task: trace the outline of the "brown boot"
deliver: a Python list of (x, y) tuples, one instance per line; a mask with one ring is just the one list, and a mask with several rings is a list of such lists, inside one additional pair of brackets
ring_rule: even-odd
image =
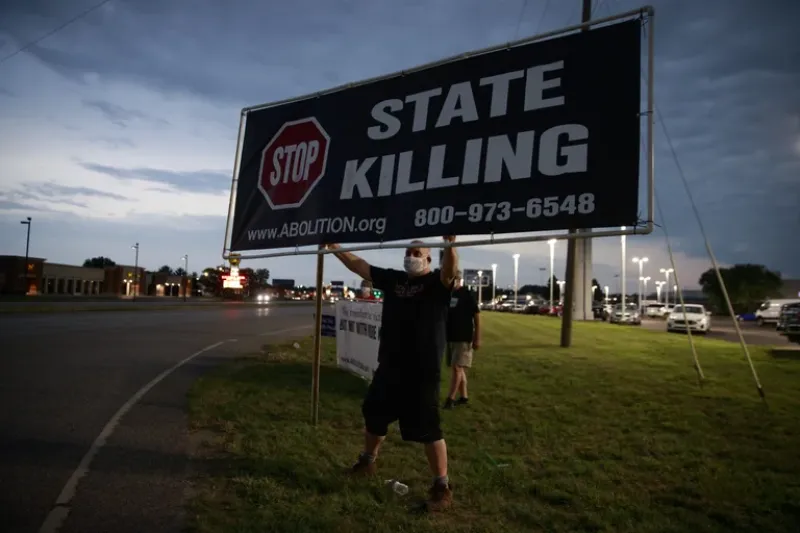
[(348, 474), (353, 477), (365, 477), (374, 475), (376, 473), (377, 469), (376, 465), (374, 461), (368, 461), (360, 459), (349, 469)]
[(452, 492), (452, 485), (446, 485), (439, 483), (434, 483), (429, 492), (429, 497), (426, 503), (427, 509), (430, 512), (437, 512), (449, 509), (452, 505), (452, 501), (453, 497)]

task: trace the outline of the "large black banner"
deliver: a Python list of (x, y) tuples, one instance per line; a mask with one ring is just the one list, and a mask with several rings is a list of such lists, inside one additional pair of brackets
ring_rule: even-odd
[(375, 242), (434, 236), (522, 232), (636, 225), (639, 189), (640, 20), (631, 20), (576, 34), (479, 55), (313, 97), (247, 111), (231, 243), (232, 251), (266, 249), (335, 242)]

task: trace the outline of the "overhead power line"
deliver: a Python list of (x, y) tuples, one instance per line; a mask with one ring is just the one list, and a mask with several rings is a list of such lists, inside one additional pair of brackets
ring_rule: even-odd
[(104, 0), (92, 6), (48, 32), (37, 38), (27, 43), (13, 52), (0, 59), (0, 65), (12, 58), (31, 47), (37, 44), (60, 31), (111, 1), (112, 0)]

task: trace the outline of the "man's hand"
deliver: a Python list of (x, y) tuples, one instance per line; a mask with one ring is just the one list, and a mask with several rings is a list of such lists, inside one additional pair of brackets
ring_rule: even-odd
[(473, 350), (477, 350), (479, 349), (481, 345), (481, 341), (480, 338), (475, 338), (472, 343), (472, 346)]
[(337, 243), (330, 243), (332, 244), (327, 244), (323, 245), (325, 249), (333, 251), (337, 250), (341, 248), (341, 245)]
[(448, 236), (443, 236), (443, 240), (446, 242), (450, 243), (454, 243), (456, 239), (456, 236), (452, 235), (446, 235)]

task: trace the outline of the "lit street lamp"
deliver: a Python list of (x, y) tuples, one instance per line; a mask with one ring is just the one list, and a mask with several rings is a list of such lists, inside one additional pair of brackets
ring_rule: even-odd
[(483, 272), (484, 271), (480, 270), (477, 272), (478, 278), (478, 307), (480, 308), (482, 305), (482, 280)]
[(643, 296), (646, 300), (647, 296), (647, 287), (648, 281), (652, 278), (648, 276), (649, 277), (642, 277), (641, 280), (643, 283)]
[(556, 239), (551, 239), (547, 241), (550, 249), (550, 276), (549, 280), (550, 292), (550, 310), (553, 306), (554, 294), (554, 285), (553, 281), (554, 277), (554, 253), (555, 245), (557, 241)]
[(648, 262), (649, 259), (646, 257), (638, 258), (640, 257), (635, 257), (631, 260), (635, 263), (638, 263), (639, 267), (639, 274), (638, 295), (639, 293), (638, 299), (638, 303), (641, 312), (642, 300), (642, 286), (641, 282), (643, 278), (643, 267), (644, 263)]
[[(626, 235), (621, 235), (621, 256), (622, 260), (621, 262), (622, 266), (621, 273), (621, 285), (620, 283), (621, 291), (621, 301), (623, 313), (624, 314), (626, 303), (626, 265)], [(626, 226), (622, 226), (621, 228), (622, 232), (626, 230)]]
[(607, 286), (604, 286), (604, 292), (606, 304), (608, 302), (609, 298), (609, 286), (605, 285)]
[(518, 270), (519, 260), (520, 254), (517, 253), (512, 256), (514, 261), (514, 301), (513, 305), (514, 305), (513, 309), (516, 310), (516, 307), (518, 299)]
[(492, 304), (493, 306), (496, 302), (496, 297), (495, 293), (496, 285), (496, 278), (497, 264), (493, 264), (491, 265), (492, 271)]
[(20, 223), (27, 226), (26, 246), (24, 268), (24, 286), (25, 294), (29, 293), (29, 283), (28, 279), (29, 275), (28, 273), (29, 251), (30, 235), (32, 219), (31, 217), (26, 217), (26, 220), (20, 221)]
[(665, 304), (669, 306), (669, 300), (670, 274), (674, 272), (674, 269), (671, 268), (667, 269), (662, 268), (660, 271), (661, 273), (665, 274), (666, 281), (665, 282), (666, 286), (665, 299)]
[(138, 242), (130, 248), (135, 249), (135, 257), (134, 278), (133, 301), (135, 301), (137, 295), (139, 284), (138, 260), (139, 258), (139, 244)]
[(188, 254), (185, 254), (182, 258), (184, 262), (184, 273), (182, 282), (183, 284), (183, 301), (186, 302), (187, 295), (186, 295), (188, 283)]
[(563, 306), (564, 298), (564, 287), (567, 281), (561, 280), (557, 282), (559, 286), (559, 304)]
[(657, 303), (661, 303), (661, 294), (662, 286), (666, 283), (663, 281), (656, 281), (655, 284), (656, 284), (657, 298)]

